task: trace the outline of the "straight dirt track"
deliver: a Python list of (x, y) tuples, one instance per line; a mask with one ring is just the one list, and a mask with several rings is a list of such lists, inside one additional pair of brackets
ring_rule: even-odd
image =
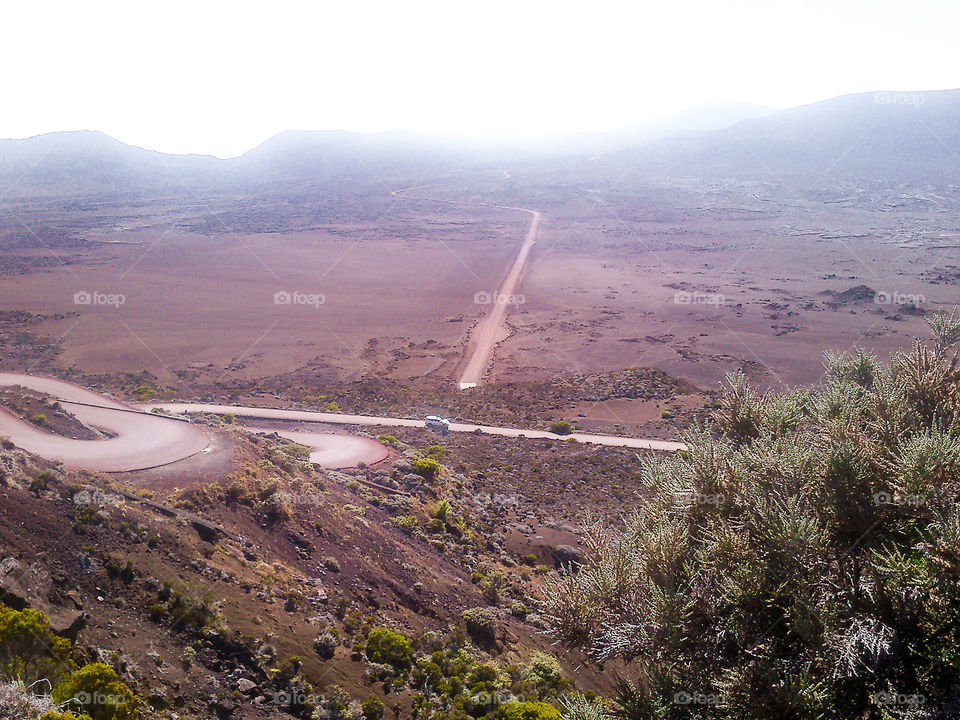
[[(514, 304), (530, 250), (535, 243), (541, 213), (535, 210), (513, 206), (466, 202), (418, 195), (406, 195), (409, 191), (426, 189), (437, 186), (427, 185), (393, 191), (391, 195), (412, 199), (466, 206), (495, 208), (526, 213), (531, 216), (530, 224), (515, 258), (499, 288), (489, 296), (491, 309), (479, 322), (472, 333), (467, 349), (467, 360), (459, 381), (459, 389), (467, 389), (481, 384), (495, 347), (505, 336), (503, 325), (509, 305)], [(505, 171), (504, 179), (509, 178), (509, 174)]]

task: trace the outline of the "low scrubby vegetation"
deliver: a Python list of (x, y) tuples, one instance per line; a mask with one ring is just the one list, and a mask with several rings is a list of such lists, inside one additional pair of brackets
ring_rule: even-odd
[(556, 580), (545, 594), (552, 629), (563, 644), (588, 648), (598, 662), (626, 663), (616, 698), (617, 715), (627, 718), (944, 718), (960, 716), (960, 365), (955, 349), (960, 333), (957, 315), (933, 318), (934, 347), (919, 343), (887, 364), (864, 352), (827, 356), (825, 379), (813, 389), (777, 394), (757, 394), (741, 376), (731, 376), (712, 425), (689, 434), (687, 453), (646, 460), (641, 478), (650, 491), (621, 526), (593, 525), (580, 570)]

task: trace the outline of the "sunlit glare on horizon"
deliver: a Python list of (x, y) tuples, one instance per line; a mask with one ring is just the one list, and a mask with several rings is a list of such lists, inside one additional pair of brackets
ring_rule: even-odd
[(771, 1), (639, 3), (514, 2), (469, 3), (446, 2), (268, 3), (210, 2), (118, 3), (42, 2), (3, 8), (1, 137), (24, 137), (57, 130), (98, 129), (124, 142), (164, 151), (236, 156), (280, 131), (291, 129), (410, 130), (474, 135), (535, 134), (612, 130), (709, 102), (736, 101), (784, 108), (851, 92), (943, 89), (960, 85), (954, 35), (960, 23), (960, 6), (947, 2), (775, 2)]

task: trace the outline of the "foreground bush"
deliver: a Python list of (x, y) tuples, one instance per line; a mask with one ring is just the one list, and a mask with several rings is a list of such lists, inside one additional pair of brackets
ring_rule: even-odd
[[(52, 702), (48, 696), (35, 695), (31, 688), (26, 687), (22, 682), (16, 681), (12, 682), (0, 682), (0, 718), (14, 720), (34, 718), (53, 710)], [(43, 691), (47, 688), (39, 688)]]
[(54, 690), (54, 699), (64, 707), (88, 714), (94, 720), (136, 720), (139, 716), (140, 701), (124, 683), (120, 681), (115, 671), (109, 666), (99, 663), (93, 663), (80, 668), (65, 682)]
[(826, 378), (814, 390), (775, 395), (757, 395), (740, 376), (731, 378), (712, 427), (692, 434), (687, 452), (646, 462), (641, 476), (650, 492), (621, 527), (591, 527), (582, 568), (558, 580), (545, 594), (552, 629), (565, 645), (587, 647), (598, 661), (625, 660), (628, 676), (620, 680), (616, 699), (623, 718), (960, 718), (960, 365), (952, 350), (960, 334), (955, 315), (933, 319), (936, 347), (917, 346), (885, 365), (865, 353), (826, 357)]
[(51, 686), (59, 681), (61, 677), (71, 672), (75, 668), (71, 658), (72, 648), (70, 641), (55, 635), (50, 628), (49, 620), (45, 614), (29, 609), (17, 611), (0, 604), (0, 674), (5, 677), (22, 681), (29, 685), (45, 679)]

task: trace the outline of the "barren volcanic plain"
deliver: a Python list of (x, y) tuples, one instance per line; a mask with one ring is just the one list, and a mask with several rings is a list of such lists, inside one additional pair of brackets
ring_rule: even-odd
[[(468, 361), (471, 333), (496, 306), (496, 295), (529, 229), (529, 215), (493, 206), (511, 204), (543, 213), (517, 292), (499, 300), (508, 302), (486, 381), (523, 382), (638, 367), (658, 369), (685, 384), (690, 397), (713, 390), (726, 373), (739, 369), (764, 387), (810, 382), (818, 376), (823, 351), (865, 347), (885, 356), (922, 334), (923, 314), (952, 304), (960, 268), (960, 238), (951, 214), (956, 199), (837, 186), (831, 193), (800, 192), (783, 185), (741, 182), (684, 182), (631, 175), (616, 182), (592, 178), (589, 166), (559, 174), (533, 164), (510, 171), (447, 176), (416, 197), (390, 195), (406, 178), (370, 184), (352, 222), (333, 217), (329, 206), (258, 205), (254, 223), (246, 200), (218, 198), (212, 208), (189, 197), (99, 204), (53, 212), (48, 206), (21, 224), (25, 211), (8, 213), (4, 272), (0, 279), (0, 306), (32, 320), (7, 326), (46, 339), (45, 352), (27, 359), (35, 368), (104, 376), (145, 371), (166, 389), (207, 388), (236, 380), (286, 376), (306, 367), (325, 383), (346, 383), (373, 378), (456, 394), (456, 384)], [(653, 422), (664, 408), (644, 397), (571, 404), (587, 427)], [(5, 369), (27, 369), (8, 351)]]

